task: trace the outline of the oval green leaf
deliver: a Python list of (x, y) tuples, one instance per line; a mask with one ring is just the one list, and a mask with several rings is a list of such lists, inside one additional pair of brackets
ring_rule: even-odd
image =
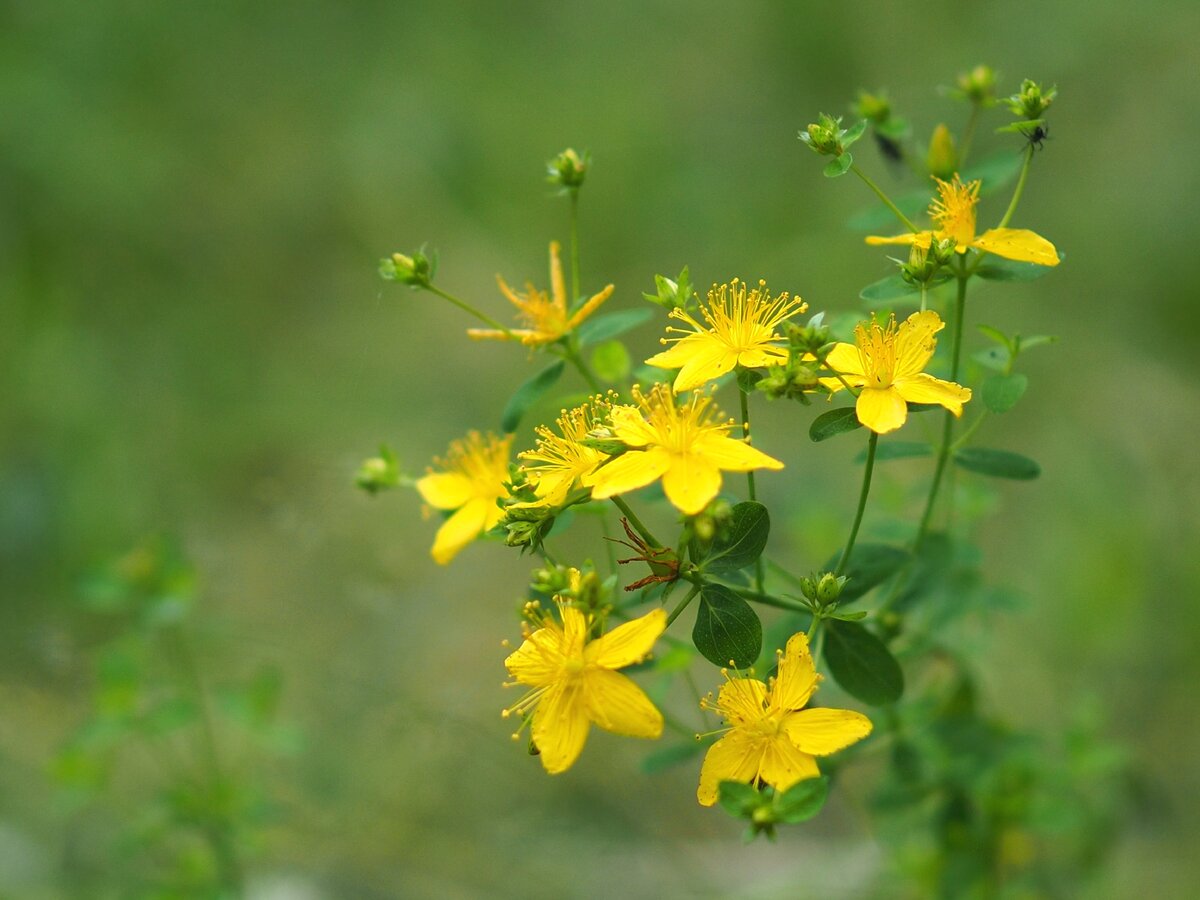
[[(974, 270), (974, 274), (985, 280), (1004, 282), (1026, 282), (1038, 279), (1052, 271), (1054, 267), (1041, 265), (1033, 263), (1010, 260), (993, 255), (989, 255), (986, 260)], [(1060, 262), (1065, 256), (1059, 253)]]
[(592, 353), (591, 360), (592, 369), (599, 378), (611, 384), (618, 383), (627, 377), (631, 369), (631, 359), (627, 349), (621, 341), (615, 339), (607, 341), (596, 346)]
[(898, 663), (880, 639), (859, 623), (834, 620), (828, 620), (823, 624), (826, 629), (825, 658), (831, 673), (840, 686), (857, 699), (870, 705), (879, 706), (895, 702), (903, 694), (904, 682), (903, 673)]
[(701, 559), (692, 558), (706, 572), (726, 572), (738, 570), (751, 565), (760, 557), (766, 545), (770, 529), (769, 513), (763, 504), (753, 501), (744, 501), (733, 506), (728, 532), (720, 538), (714, 540)]
[(1028, 387), (1028, 377), (1022, 373), (1001, 374), (990, 375), (983, 383), (981, 393), (982, 399), (985, 405), (991, 412), (998, 413), (1006, 412), (1013, 408), (1023, 395)]
[(693, 642), (702, 655), (715, 665), (748, 668), (758, 657), (762, 643), (762, 629), (760, 620), (748, 603), (728, 588), (721, 585), (707, 584), (701, 590), (696, 621), (692, 632)]
[(635, 328), (649, 320), (654, 314), (654, 310), (644, 307), (632, 309), (622, 310), (592, 317), (586, 321), (576, 330), (581, 346), (593, 345), (614, 338)]
[(829, 780), (827, 776), (818, 776), (800, 781), (784, 792), (775, 794), (774, 805), (778, 821), (790, 824), (798, 823), (812, 818), (820, 812), (824, 805), (828, 796)]
[(840, 156), (834, 157), (826, 166), (823, 170), (824, 175), (831, 178), (841, 176), (847, 171), (853, 163), (853, 156), (848, 152), (843, 152)]
[(531, 406), (547, 392), (560, 379), (565, 367), (565, 361), (559, 360), (539, 372), (521, 384), (509, 400), (502, 414), (500, 428), (507, 433), (515, 432), (521, 419)]
[(841, 407), (826, 412), (816, 418), (810, 425), (809, 434), (811, 441), (820, 442), (840, 434), (855, 430), (862, 427), (854, 407)]
[(1037, 478), (1041, 472), (1040, 465), (1032, 459), (1010, 451), (970, 447), (958, 451), (954, 458), (957, 465), (969, 471), (994, 477), (1016, 480), (1031, 480)]

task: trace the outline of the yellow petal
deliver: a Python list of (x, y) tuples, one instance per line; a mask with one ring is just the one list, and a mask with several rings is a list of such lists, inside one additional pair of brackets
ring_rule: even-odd
[(706, 335), (692, 334), (678, 340), (671, 344), (664, 350), (645, 360), (644, 364), (666, 369), (680, 369), (698, 352), (698, 348), (706, 344)]
[(609, 669), (617, 669), (640, 662), (651, 652), (655, 642), (665, 629), (667, 616), (664, 609), (656, 609), (645, 615), (620, 625), (587, 645), (585, 652), (585, 661)]
[(640, 411), (636, 406), (620, 405), (612, 408), (609, 414), (610, 426), (614, 436), (632, 447), (643, 447), (658, 441), (658, 434), (649, 423), (645, 421)]
[(729, 678), (719, 691), (717, 705), (726, 721), (734, 726), (751, 725), (762, 720), (765, 714), (764, 706), (768, 693), (767, 685), (755, 678)]
[(610, 284), (590, 298), (572, 315), (567, 324), (566, 330), (573, 330), (586, 319), (610, 297), (614, 290), (614, 285)]
[(845, 748), (870, 734), (873, 725), (867, 717), (855, 711), (823, 708), (803, 709), (786, 716), (782, 723), (782, 728), (792, 743), (802, 752), (815, 756), (824, 756)]
[(771, 687), (769, 704), (774, 710), (798, 710), (804, 707), (816, 689), (821, 679), (816, 672), (809, 648), (806, 634), (799, 631), (788, 640), (784, 653), (778, 662), (777, 673)]
[(1050, 267), (1057, 266), (1060, 261), (1054, 245), (1031, 230), (1003, 228), (990, 230), (977, 237), (972, 243), (972, 247), (1012, 260), (1033, 263)]
[(747, 368), (759, 368), (771, 365), (780, 365), (786, 363), (788, 356), (787, 350), (778, 347), (766, 346), (760, 346), (746, 350), (742, 350), (737, 357), (737, 364)]
[(467, 331), (468, 336), (474, 340), (500, 340), (523, 339), (533, 333), (522, 329), (513, 329), (507, 332), (494, 329), (469, 328)]
[(871, 236), (865, 237), (865, 242), (869, 245), (910, 245), (915, 244), (927, 248), (931, 245), (932, 232), (924, 231), (915, 233), (911, 232), (889, 237)]
[(587, 702), (587, 714), (594, 723), (611, 732), (627, 736), (656, 739), (662, 735), (663, 717), (641, 688), (627, 677), (607, 668), (587, 669), (584, 679)]
[(894, 379), (922, 372), (933, 355), (936, 345), (935, 335), (946, 326), (937, 313), (931, 310), (926, 310), (913, 313), (898, 327), (895, 340), (895, 356)]
[(672, 386), (673, 390), (677, 393), (693, 389), (718, 378), (730, 371), (736, 366), (738, 354), (721, 341), (706, 334), (697, 335), (698, 340), (689, 346), (693, 353), (678, 374)]
[(544, 768), (550, 774), (558, 774), (569, 768), (576, 761), (584, 746), (590, 726), (583, 695), (582, 686), (579, 682), (565, 682), (553, 686), (542, 696), (533, 715), (532, 734), (534, 742), (540, 752), (540, 758)]
[(562, 621), (562, 639), (561, 652), (566, 657), (578, 659), (582, 659), (589, 629), (589, 621), (582, 611), (572, 606), (560, 604), (559, 608)]
[(692, 453), (723, 470), (740, 472), (763, 468), (777, 470), (785, 467), (782, 462), (766, 454), (741, 440), (724, 435), (709, 434), (697, 441)]
[(702, 806), (713, 806), (718, 800), (720, 782), (726, 780), (747, 783), (757, 775), (759, 768), (760, 745), (746, 734), (735, 729), (708, 749), (702, 765), (697, 793), (697, 799)]
[(559, 677), (563, 665), (562, 642), (563, 634), (556, 625), (550, 624), (539, 629), (524, 640), (519, 648), (506, 658), (505, 665), (508, 671), (518, 682), (533, 686), (541, 686), (551, 683)]
[(449, 563), (460, 550), (476, 538), (485, 528), (489, 515), (489, 509), (494, 507), (494, 502), (484, 498), (475, 498), (468, 502), (446, 520), (437, 531), (431, 553), (435, 562), (444, 565)]
[(941, 405), (958, 417), (962, 414), (963, 405), (972, 398), (972, 391), (955, 383), (941, 380), (925, 373), (921, 373), (914, 376), (896, 380), (892, 387), (907, 402)]
[(903, 398), (894, 388), (878, 389), (864, 386), (856, 402), (857, 417), (862, 424), (879, 434), (891, 432), (902, 426), (907, 419), (907, 408)]
[(604, 499), (648, 485), (661, 476), (673, 464), (670, 455), (660, 447), (644, 451), (629, 451), (596, 469), (580, 481), (586, 486), (591, 486), (593, 499)]
[(415, 485), (423, 500), (430, 505), (439, 509), (457, 509), (472, 499), (475, 494), (475, 488), (469, 477), (457, 472), (431, 473), (417, 480)]
[(779, 791), (785, 791), (799, 781), (819, 776), (819, 769), (813, 756), (800, 751), (784, 735), (779, 735), (767, 745), (762, 757), (759, 774), (763, 781), (774, 786)]
[[(566, 295), (565, 284), (560, 256), (560, 243), (552, 240), (549, 245), (551, 290), (553, 302), (565, 314), (569, 305)], [(575, 301), (572, 297), (570, 302)]]
[(720, 490), (722, 477), (716, 465), (696, 453), (673, 455), (669, 467), (662, 477), (663, 490), (670, 502), (686, 515), (695, 515), (702, 511)]

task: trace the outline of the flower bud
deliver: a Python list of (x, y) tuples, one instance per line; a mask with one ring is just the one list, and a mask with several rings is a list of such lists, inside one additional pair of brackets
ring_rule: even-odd
[(563, 566), (555, 565), (536, 569), (531, 574), (530, 587), (533, 592), (552, 596), (561, 594), (567, 590), (570, 584), (570, 574), (569, 569)]
[(957, 153), (952, 135), (946, 124), (939, 124), (935, 129), (930, 141), (927, 160), (927, 166), (930, 173), (939, 179), (948, 180), (953, 176), (957, 168)]
[(832, 603), (838, 599), (847, 580), (846, 576), (837, 576), (829, 572), (822, 574), (816, 586), (816, 599), (824, 605)]
[(381, 260), (379, 268), (380, 275), (386, 280), (399, 282), (416, 288), (427, 287), (431, 284), (436, 267), (436, 259), (431, 260), (424, 252), (423, 248), (414, 252), (411, 256), (399, 253), (393, 254), (391, 258)]
[(1007, 103), (1013, 114), (1028, 120), (1036, 120), (1041, 119), (1056, 97), (1057, 91), (1055, 86), (1045, 91), (1038, 83), (1026, 78), (1022, 83), (1020, 91), (1008, 98)]
[(889, 101), (884, 93), (872, 94), (866, 91), (860, 91), (852, 108), (855, 114), (860, 118), (866, 119), (877, 125), (887, 122), (891, 116), (891, 107)]
[(387, 446), (382, 446), (379, 455), (364, 460), (355, 476), (355, 482), (356, 486), (372, 495), (397, 486), (400, 480), (399, 464), (394, 454)]
[(960, 73), (957, 78), (957, 87), (962, 96), (974, 104), (981, 106), (989, 106), (993, 104), (995, 96), (996, 74), (992, 68), (984, 65), (978, 65), (969, 72)]
[(836, 119), (822, 112), (818, 118), (818, 122), (809, 124), (804, 132), (799, 135), (800, 139), (818, 154), (839, 156), (845, 151), (840, 138), (846, 133), (839, 128), (840, 118)]
[(581, 157), (573, 148), (568, 148), (547, 162), (548, 181), (567, 189), (576, 190), (583, 184), (590, 162), (590, 156), (586, 153)]

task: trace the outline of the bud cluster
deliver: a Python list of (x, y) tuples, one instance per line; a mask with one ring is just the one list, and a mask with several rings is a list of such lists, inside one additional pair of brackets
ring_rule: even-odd
[(799, 139), (820, 155), (841, 157), (853, 143), (861, 137), (866, 127), (865, 120), (849, 130), (840, 128), (841, 117), (835, 118), (821, 112), (816, 123), (810, 123), (805, 130), (799, 133)]
[(960, 73), (957, 78), (957, 94), (978, 107), (988, 107), (994, 105), (996, 101), (995, 94), (997, 76), (993, 69), (985, 65), (979, 65), (968, 72)]
[(584, 182), (590, 163), (590, 156), (585, 152), (582, 157), (573, 148), (568, 148), (547, 162), (548, 181), (569, 190), (577, 190)]
[(1028, 121), (1040, 120), (1053, 102), (1057, 93), (1056, 87), (1052, 87), (1046, 90), (1030, 79), (1024, 79), (1019, 92), (1008, 98), (1006, 102), (1013, 114), (1023, 118)]
[(946, 266), (954, 259), (956, 244), (952, 238), (933, 239), (927, 248), (915, 243), (911, 246), (908, 262), (897, 261), (900, 267), (900, 274), (906, 283), (914, 285), (931, 284), (942, 270)]
[(394, 253), (392, 257), (381, 260), (379, 268), (380, 275), (386, 280), (399, 282), (415, 288), (426, 288), (431, 285), (436, 269), (436, 255), (432, 258), (426, 255), (423, 247), (409, 255)]

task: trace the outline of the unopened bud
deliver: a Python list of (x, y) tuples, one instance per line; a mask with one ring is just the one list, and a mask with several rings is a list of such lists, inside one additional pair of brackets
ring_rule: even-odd
[(957, 168), (957, 153), (952, 135), (948, 127), (944, 124), (939, 124), (935, 129), (930, 141), (927, 159), (927, 166), (930, 173), (939, 179), (948, 180), (953, 176)]
[(1041, 119), (1053, 102), (1058, 91), (1055, 86), (1045, 91), (1038, 83), (1026, 78), (1022, 83), (1020, 91), (1008, 98), (1007, 103), (1013, 114), (1028, 120), (1034, 120)]
[(396, 253), (389, 258), (381, 260), (379, 268), (380, 274), (384, 279), (409, 285), (415, 288), (427, 287), (431, 284), (436, 267), (436, 261), (427, 256), (422, 248), (411, 255)]
[(979, 65), (970, 71), (959, 74), (957, 80), (958, 89), (964, 97), (974, 104), (982, 106), (989, 106), (994, 102), (996, 79), (996, 74), (993, 69), (985, 65)]
[(882, 91), (877, 94), (872, 94), (866, 91), (860, 91), (852, 109), (858, 117), (868, 120), (877, 125), (885, 122), (891, 117), (891, 109), (890, 102)]
[(570, 189), (578, 189), (584, 182), (590, 162), (590, 156), (586, 153), (581, 157), (573, 148), (568, 148), (547, 162), (548, 182)]

